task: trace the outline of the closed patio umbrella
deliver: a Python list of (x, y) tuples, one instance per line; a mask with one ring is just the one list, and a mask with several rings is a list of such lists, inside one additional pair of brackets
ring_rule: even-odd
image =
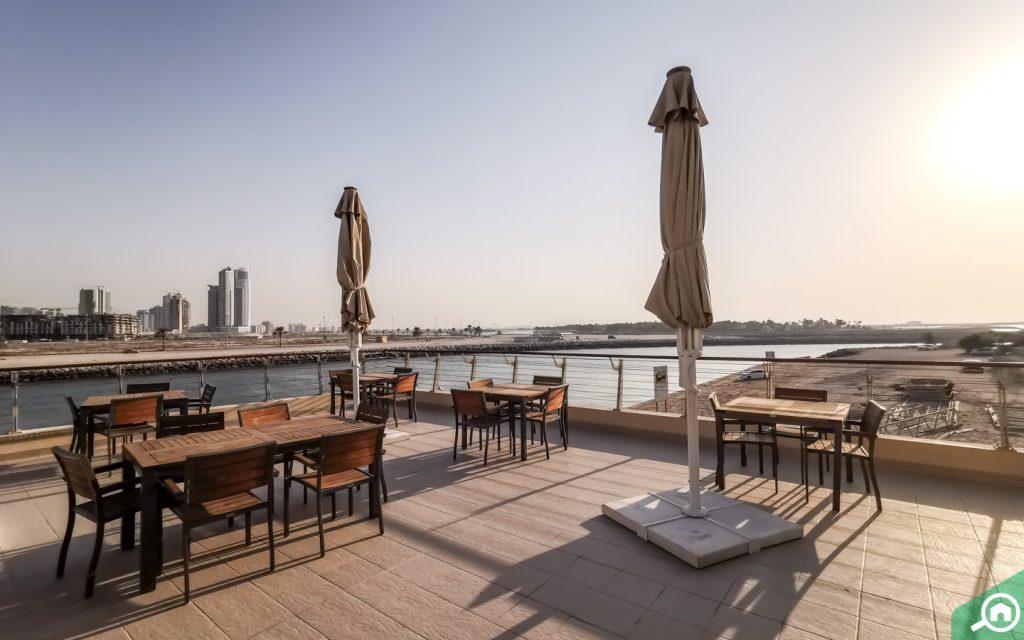
[(677, 349), (680, 373), (680, 386), (685, 390), (690, 503), (685, 512), (692, 516), (706, 515), (700, 498), (698, 412), (696, 370), (696, 359), (702, 353), (703, 331), (713, 322), (703, 241), (705, 218), (705, 197), (700, 128), (708, 123), (695, 91), (691, 70), (687, 67), (676, 67), (668, 72), (665, 84), (649, 122), (662, 136), (662, 150), (660, 200), (660, 223), (664, 257), (660, 270), (645, 307), (677, 332)]
[(370, 265), (371, 241), (366, 213), (356, 187), (345, 187), (334, 215), (341, 220), (338, 242), (337, 267), (337, 280), (342, 289), (341, 317), (344, 330), (348, 332), (353, 375), (353, 401), (357, 409), (360, 401), (359, 366), (359, 351), (361, 347), (363, 331), (370, 325), (374, 315), (365, 284)]

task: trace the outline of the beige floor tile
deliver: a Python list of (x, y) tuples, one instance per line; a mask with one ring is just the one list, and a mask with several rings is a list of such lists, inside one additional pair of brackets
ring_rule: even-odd
[(713, 617), (718, 606), (716, 601), (701, 597), (694, 594), (669, 587), (665, 589), (650, 608), (650, 610), (679, 620), (695, 627), (704, 628)]
[(676, 619), (650, 611), (646, 611), (626, 636), (629, 640), (664, 640), (670, 638), (674, 640), (698, 640), (702, 635), (702, 630), (697, 627), (684, 623)]
[[(893, 640), (897, 638), (911, 640), (916, 640), (920, 638), (934, 638), (935, 634), (929, 634), (921, 635), (913, 633), (905, 629), (898, 629), (865, 619), (860, 619), (857, 640)], [(894, 622), (890, 620), (890, 625)]]
[(581, 606), (595, 595), (596, 591), (578, 583), (567, 580), (560, 577), (553, 577), (529, 595), (531, 598), (565, 613), (571, 615)]
[(904, 580), (918, 583), (924, 585), (928, 585), (928, 574), (924, 563), (901, 560), (868, 552), (865, 555), (864, 570)]
[(704, 633), (716, 637), (739, 639), (754, 638), (775, 638), (781, 633), (782, 625), (775, 621), (721, 604), (715, 612)]
[(431, 640), (470, 640), (483, 637), (494, 637), (503, 632), (501, 628), (398, 577), (384, 573), (351, 588), (351, 594), (380, 611), (387, 611), (388, 615), (413, 631)]
[(193, 603), (170, 609), (124, 626), (133, 640), (180, 640), (185, 637), (191, 640), (227, 640), (229, 637)]
[(783, 623), (797, 601), (793, 596), (774, 591), (753, 582), (744, 582), (737, 580), (721, 603), (723, 604)]
[(325, 637), (300, 619), (293, 618), (288, 621), (284, 622), (262, 632), (254, 637), (254, 640), (324, 640)]
[(600, 591), (614, 578), (618, 571), (606, 565), (600, 564), (585, 558), (578, 558), (569, 565), (557, 572), (560, 577), (574, 581)]
[(632, 629), (644, 612), (643, 608), (638, 606), (602, 593), (598, 593), (578, 608), (573, 617), (622, 637)]
[(250, 637), (285, 621), (293, 616), (288, 610), (265, 593), (248, 582), (230, 587), (217, 589), (197, 597), (193, 597), (193, 601), (197, 607), (231, 638), (237, 639)]
[(863, 593), (860, 614), (861, 618), (884, 625), (893, 627), (902, 632), (919, 635), (929, 636), (934, 635), (934, 622), (932, 614), (929, 610), (911, 606), (891, 600), (865, 593)]
[(340, 588), (300, 565), (279, 570), (272, 573), (252, 580), (252, 584), (292, 612), (297, 614), (312, 606), (330, 598), (335, 597), (340, 593)]
[(348, 640), (358, 638), (376, 639), (415, 640), (421, 637), (398, 622), (349, 593), (343, 592), (337, 596), (306, 609), (301, 616), (302, 621), (324, 637), (330, 640)]
[(929, 591), (927, 584), (882, 574), (871, 571), (865, 571), (861, 588), (863, 592), (923, 609), (928, 609), (932, 606)]
[(624, 571), (620, 571), (602, 588), (601, 592), (642, 607), (648, 608), (666, 588), (664, 584), (628, 573)]
[(90, 640), (131, 640), (131, 638), (123, 627), (120, 627), (95, 634), (89, 635)]
[(495, 622), (516, 636), (520, 636), (532, 640), (555, 640), (560, 638), (559, 632), (564, 622), (568, 619), (568, 615), (533, 599), (522, 598), (519, 602)]
[(471, 611), (485, 619), (494, 623), (520, 602), (521, 596), (481, 578), (428, 556), (422, 554), (399, 564), (392, 568), (392, 573), (454, 604)]
[(785, 624), (794, 627), (828, 638), (836, 640), (845, 639), (855, 639), (857, 634), (858, 618), (853, 612), (841, 610), (837, 607), (805, 601), (800, 601), (795, 604), (786, 617)]

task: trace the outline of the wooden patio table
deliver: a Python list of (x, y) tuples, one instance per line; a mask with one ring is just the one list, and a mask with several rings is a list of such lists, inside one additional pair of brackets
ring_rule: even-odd
[[(753, 424), (774, 424), (781, 423), (802, 426), (832, 433), (834, 449), (836, 458), (833, 465), (833, 511), (840, 511), (840, 505), (842, 446), (842, 429), (850, 411), (850, 405), (846, 403), (800, 401), (758, 397), (739, 397), (723, 405), (721, 411), (716, 414), (716, 422), (728, 419), (744, 421)], [(715, 474), (719, 489), (724, 489), (724, 447), (720, 442), (717, 447), (719, 473)]]
[[(316, 444), (321, 436), (365, 428), (368, 424), (328, 414), (317, 414), (245, 428), (235, 428), (129, 443), (123, 448), (125, 460), (131, 463), (141, 480), (140, 545), (139, 592), (148, 592), (155, 589), (157, 576), (162, 572), (162, 510), (160, 498), (160, 478), (182, 472), (187, 457), (196, 454), (222, 452), (268, 442), (276, 442), (277, 451), (289, 455)], [(380, 509), (380, 495), (370, 491), (370, 515), (374, 518)]]
[[(527, 449), (525, 441), (526, 435), (526, 405), (528, 401), (542, 399), (550, 387), (543, 385), (508, 383), (479, 388), (484, 392), (488, 400), (496, 402), (503, 401), (509, 403), (509, 405), (518, 407), (520, 418), (520, 459), (524, 462), (527, 458)], [(465, 449), (467, 445), (467, 436), (466, 429), (463, 429), (462, 438), (462, 448)]]
[(80, 405), (80, 409), (87, 417), (86, 434), (79, 434), (77, 452), (84, 453), (91, 459), (94, 447), (94, 416), (109, 413), (112, 401), (124, 399), (138, 398), (158, 395), (163, 397), (163, 408), (177, 409), (183, 414), (188, 413), (188, 393), (182, 390), (171, 390), (163, 392), (152, 392), (96, 396), (90, 396)]
[[(378, 373), (365, 372), (360, 374), (360, 389), (367, 387), (381, 385), (391, 385), (397, 382), (398, 378), (398, 374)], [(336, 390), (341, 390), (341, 384), (333, 374), (330, 378), (330, 393), (331, 397), (330, 412), (333, 414), (337, 413), (336, 402)], [(342, 403), (344, 403), (344, 397), (342, 393)]]

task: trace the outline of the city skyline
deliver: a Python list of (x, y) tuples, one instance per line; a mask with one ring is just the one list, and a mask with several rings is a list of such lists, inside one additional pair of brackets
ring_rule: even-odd
[[(706, 245), (715, 317), (725, 319), (859, 318), (867, 323), (1017, 321), (1024, 283), (1014, 278), (1024, 211), (1024, 126), (1013, 110), (1023, 97), (1024, 47), (1016, 27), (1024, 21), (1021, 3), (871, 2), (848, 6), (797, 1), (780, 7), (658, 3), (641, 13), (611, 2), (505, 6), (334, 3), (294, 7), (226, 2), (209, 5), (15, 4), (0, 27), (0, 58), (19, 61), (0, 68), (8, 96), (0, 126), (0, 185), (5, 232), (0, 273), (32, 273), (0, 284), (2, 304), (76, 305), (66, 274), (116, 290), (118, 310), (144, 309), (154, 296), (176, 289), (201, 305), (214, 265), (246, 264), (260, 276), (249, 322), (336, 324), (341, 295), (335, 276), (337, 221), (332, 214), (344, 185), (359, 187), (375, 244), (367, 285), (381, 326), (457, 326), (459, 317), (482, 326), (651, 320), (643, 305), (662, 258), (657, 222), (660, 138), (646, 123), (668, 68), (689, 64), (710, 123), (703, 131), (707, 193)], [(116, 228), (117, 251), (88, 250), (109, 245)], [(553, 286), (536, 285), (537, 274), (550, 276)]]

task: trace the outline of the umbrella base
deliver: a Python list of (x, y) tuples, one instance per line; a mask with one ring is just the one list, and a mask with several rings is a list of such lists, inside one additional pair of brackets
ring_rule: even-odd
[(689, 489), (683, 488), (647, 494), (603, 504), (602, 511), (605, 516), (631, 530), (642, 538), (660, 547), (696, 568), (701, 568), (739, 556), (753, 554), (763, 548), (802, 538), (804, 528), (747, 503), (706, 491), (701, 493), (701, 501), (708, 514), (702, 517), (688, 517), (685, 512), (689, 509)]
[(384, 445), (400, 442), (409, 438), (411, 434), (392, 428), (385, 428)]

